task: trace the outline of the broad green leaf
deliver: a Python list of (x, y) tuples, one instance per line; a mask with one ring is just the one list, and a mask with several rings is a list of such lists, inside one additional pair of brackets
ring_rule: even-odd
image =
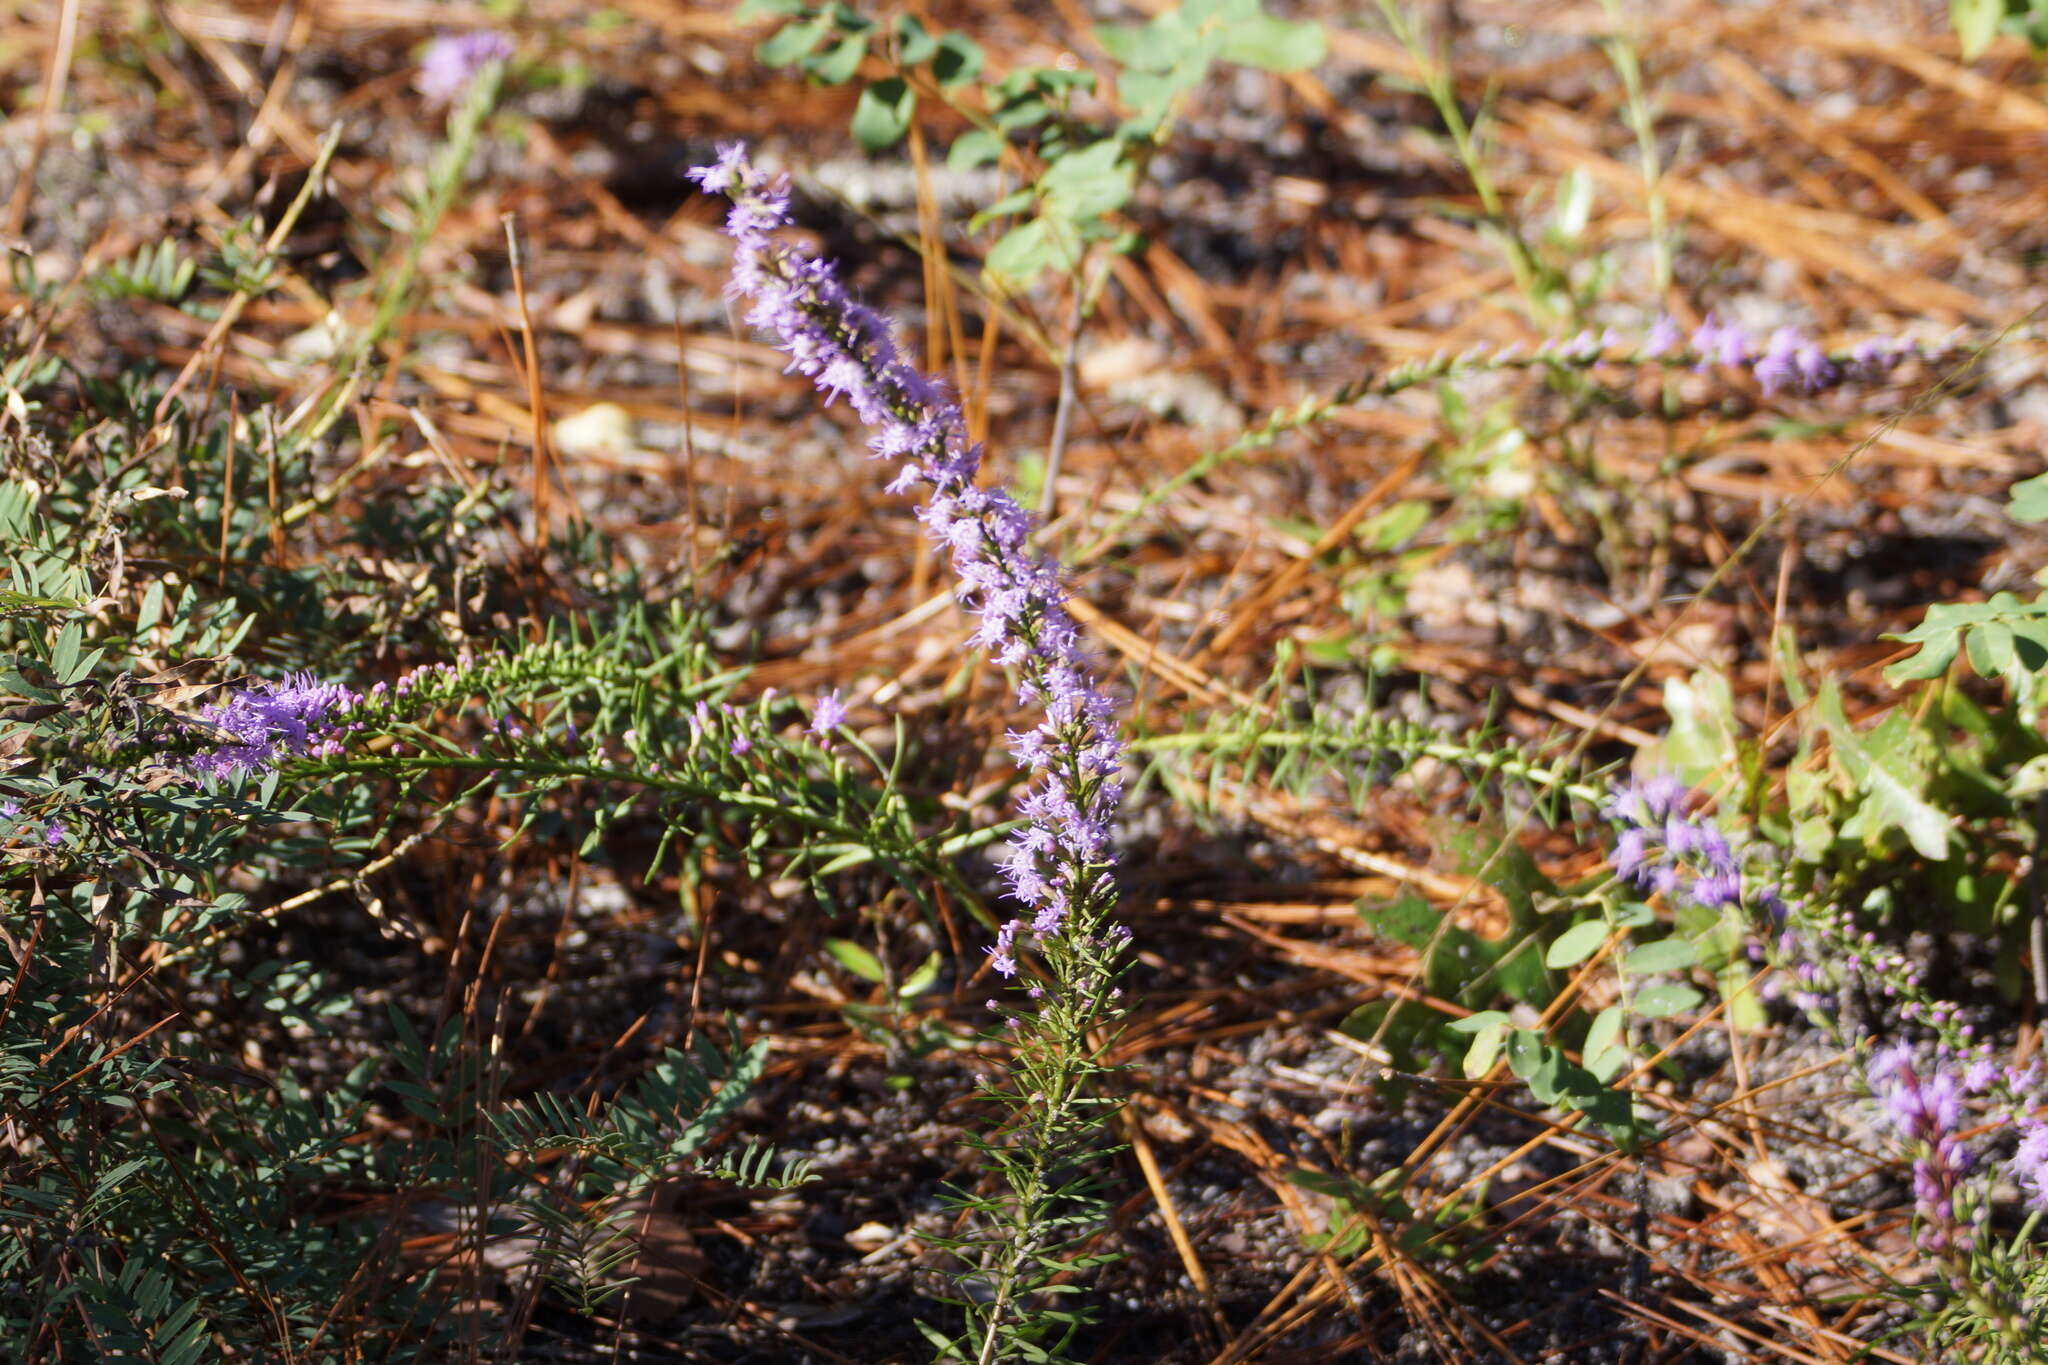
[(948, 168), (956, 172), (963, 172), (998, 161), (1004, 144), (1004, 139), (992, 131), (980, 129), (972, 129), (958, 137), (949, 148), (947, 159)]
[(1582, 1050), (1585, 1067), (1603, 1082), (1610, 1080), (1627, 1060), (1628, 1050), (1623, 1032), (1626, 1015), (1621, 1005), (1609, 1005), (1598, 1014), (1589, 1028)]
[(1490, 1073), (1498, 1060), (1511, 1026), (1504, 1015), (1484, 1027), (1474, 1036), (1462, 1062), (1462, 1073), (1467, 1079), (1478, 1080)]
[(896, 23), (897, 55), (902, 64), (913, 65), (925, 62), (939, 51), (940, 43), (913, 14), (903, 13), (898, 15)]
[(1040, 181), (1046, 213), (1077, 224), (1096, 219), (1121, 207), (1131, 197), (1134, 169), (1122, 159), (1124, 148), (1115, 139), (1104, 139), (1086, 148), (1063, 156), (1050, 167)]
[(65, 623), (51, 649), (49, 667), (57, 683), (66, 684), (75, 681), (73, 674), (77, 664), (83, 639), (82, 627), (78, 621)]
[(1751, 1032), (1760, 1030), (1768, 1024), (1768, 1015), (1753, 983), (1755, 977), (1747, 964), (1740, 961), (1729, 961), (1716, 972), (1716, 988), (1722, 999), (1727, 1002), (1726, 1017), (1737, 1031)]
[(1949, 854), (1949, 817), (1923, 797), (1928, 775), (1911, 752), (1911, 718), (1897, 712), (1868, 739), (1857, 734), (1846, 718), (1838, 689), (1831, 678), (1822, 685), (1817, 701), (1817, 711), (1830, 736), (1835, 760), (1863, 797), (1860, 806), (1840, 832), (1850, 837), (1873, 838), (1889, 828), (1898, 828), (1918, 854), (1937, 862)]
[(1034, 191), (1029, 188), (1022, 188), (1006, 194), (975, 214), (970, 221), (970, 231), (978, 231), (996, 218), (1021, 213), (1030, 208), (1035, 201)]
[(1645, 1018), (1661, 1018), (1693, 1008), (1704, 999), (1703, 993), (1691, 985), (1675, 982), (1663, 982), (1646, 988), (1633, 998), (1632, 1005), (1635, 1013)]
[(1425, 500), (1413, 499), (1398, 502), (1370, 518), (1358, 528), (1355, 534), (1368, 547), (1381, 552), (1391, 552), (1404, 544), (1424, 527), (1434, 514), (1434, 506)]
[(1739, 729), (1734, 718), (1732, 689), (1725, 675), (1702, 669), (1685, 682), (1675, 678), (1666, 680), (1664, 702), (1672, 723), (1662, 749), (1664, 762), (1676, 775), (1692, 786), (1702, 786), (1718, 773), (1732, 769), (1738, 754)]
[(1322, 62), (1328, 53), (1323, 27), (1316, 22), (1292, 22), (1256, 13), (1230, 24), (1224, 34), (1221, 54), (1229, 60), (1268, 71), (1291, 72), (1308, 70)]
[(1631, 975), (1643, 975), (1679, 970), (1692, 966), (1698, 959), (1697, 950), (1692, 943), (1680, 938), (1669, 938), (1632, 950), (1622, 960), (1620, 969)]
[(1952, 25), (1960, 40), (1963, 61), (1973, 61), (1981, 55), (1995, 37), (2006, 10), (2005, 0), (1950, 0), (1950, 16)]
[(1055, 224), (1044, 218), (1035, 218), (1011, 230), (992, 247), (985, 261), (985, 271), (1012, 290), (1027, 287), (1044, 270), (1071, 266), (1078, 258), (1078, 243), (1060, 233)]
[(891, 77), (867, 86), (859, 97), (850, 127), (857, 142), (870, 153), (880, 152), (894, 146), (907, 133), (916, 108), (916, 93), (901, 78)]
[(939, 40), (938, 50), (931, 60), (934, 77), (942, 87), (951, 87), (974, 79), (984, 67), (985, 57), (980, 47), (971, 40), (957, 33), (948, 33)]
[(2030, 758), (2018, 768), (2007, 781), (2006, 793), (2014, 799), (2038, 795), (2048, 790), (2048, 753)]
[(828, 21), (821, 17), (789, 24), (762, 41), (756, 48), (756, 58), (764, 65), (775, 68), (791, 65), (806, 57), (824, 38), (831, 27)]
[(2048, 521), (2048, 474), (2042, 474), (2014, 484), (2009, 490), (2009, 514), (2016, 520), (2027, 522)]
[(1182, 58), (1187, 40), (1186, 31), (1178, 24), (1170, 25), (1156, 21), (1143, 26), (1107, 25), (1097, 26), (1093, 33), (1096, 41), (1117, 64), (1125, 69), (1125, 80), (1131, 72), (1154, 73), (1166, 71)]
[(807, 57), (802, 64), (806, 72), (828, 85), (841, 85), (854, 78), (869, 48), (866, 34), (854, 34), (841, 39), (821, 55)]
[(1555, 969), (1566, 969), (1576, 966), (1592, 956), (1606, 940), (1610, 929), (1604, 920), (1588, 920), (1573, 926), (1558, 937), (1545, 953), (1544, 961), (1546, 966)]
[(1498, 1010), (1477, 1011), (1468, 1016), (1451, 1021), (1443, 1026), (1450, 1032), (1464, 1034), (1474, 1034), (1491, 1027), (1508, 1023), (1510, 1017)]

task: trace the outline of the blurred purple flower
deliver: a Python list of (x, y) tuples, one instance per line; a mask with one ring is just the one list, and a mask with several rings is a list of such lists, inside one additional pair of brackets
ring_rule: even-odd
[(1750, 346), (1748, 333), (1738, 325), (1723, 323), (1711, 312), (1691, 336), (1691, 347), (1700, 357), (1699, 368), (1703, 369), (1715, 362), (1728, 367), (1742, 366), (1749, 360)]
[(2020, 1141), (2013, 1157), (2010, 1168), (2015, 1179), (2027, 1193), (2029, 1203), (2035, 1208), (2048, 1212), (2048, 1121), (2034, 1120), (2024, 1125)]
[(1684, 332), (1669, 315), (1660, 315), (1648, 330), (1642, 348), (1643, 356), (1650, 358), (1658, 358), (1678, 348), (1684, 341)]
[(837, 689), (819, 696), (814, 704), (808, 733), (817, 738), (829, 739), (834, 731), (847, 720), (847, 709), (840, 701)]
[(504, 35), (488, 30), (476, 30), (458, 34), (444, 34), (432, 40), (422, 55), (415, 83), (418, 90), (432, 103), (444, 105), (456, 103), (489, 62), (510, 59), (514, 47)]

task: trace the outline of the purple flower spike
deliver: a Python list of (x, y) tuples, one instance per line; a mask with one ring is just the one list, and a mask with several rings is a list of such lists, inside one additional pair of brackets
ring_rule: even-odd
[(1897, 1136), (1915, 1151), (1914, 1182), (1916, 1209), (1922, 1223), (1920, 1241), (1923, 1249), (1939, 1254), (1964, 1245), (1965, 1234), (1957, 1226), (1955, 1195), (1975, 1164), (1975, 1155), (1961, 1140), (1964, 1086), (1951, 1071), (1935, 1065), (1925, 1077), (1917, 1068), (1911, 1046), (1902, 1042), (1879, 1050), (1873, 1056), (1866, 1076)]
[[(901, 354), (887, 320), (852, 296), (832, 263), (808, 257), (776, 241), (775, 232), (791, 222), (788, 185), (752, 166), (742, 145), (722, 145), (715, 160), (687, 173), (701, 188), (732, 200), (725, 227), (736, 244), (731, 289), (752, 301), (747, 321), (772, 336), (794, 372), (809, 377), (828, 403), (842, 399), (868, 428), (873, 455), (901, 463), (889, 491), (929, 490), (918, 516), (931, 542), (950, 560), (959, 579), (958, 600), (979, 621), (972, 642), (1021, 674), (1021, 697), (1042, 709), (1045, 718), (1030, 734), (1010, 736), (1011, 747), (1036, 777), (1020, 806), (1029, 823), (1015, 835), (1004, 868), (1015, 898), (1030, 915), (1005, 922), (990, 953), (992, 967), (1005, 977), (1016, 973), (1015, 943), (1028, 926), (1043, 944), (1096, 926), (1114, 903), (1108, 835), (1121, 794), (1121, 741), (1114, 722), (1115, 706), (1092, 680), (1057, 568), (1029, 548), (1031, 519), (1009, 494), (977, 484), (982, 454), (944, 383), (915, 369)], [(814, 733), (826, 704), (822, 698), (813, 719)]]
[(446, 105), (456, 103), (489, 62), (509, 59), (513, 53), (512, 43), (501, 34), (486, 29), (466, 33), (441, 35), (430, 42), (422, 56), (415, 83), (418, 90), (432, 103)]
[(233, 737), (218, 747), (193, 757), (191, 766), (204, 775), (219, 778), (246, 771), (258, 771), (270, 767), (282, 756), (309, 754), (337, 728), (337, 715), (355, 704), (358, 696), (343, 684), (323, 682), (304, 672), (290, 675), (279, 683), (259, 682), (242, 689), (200, 713), (200, 719)]

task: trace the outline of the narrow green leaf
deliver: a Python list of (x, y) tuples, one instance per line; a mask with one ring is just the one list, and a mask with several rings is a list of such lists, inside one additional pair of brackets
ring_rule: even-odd
[(845, 968), (863, 979), (875, 984), (882, 984), (886, 979), (886, 974), (881, 964), (871, 951), (849, 940), (837, 938), (828, 938), (823, 942), (827, 952)]

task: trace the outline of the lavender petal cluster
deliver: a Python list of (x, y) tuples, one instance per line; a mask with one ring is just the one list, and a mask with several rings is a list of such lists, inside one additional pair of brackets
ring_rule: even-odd
[(2009, 1168), (2014, 1178), (2026, 1195), (2031, 1207), (2048, 1213), (2048, 1121), (2036, 1120), (2023, 1125), (2019, 1142)]
[[(1630, 781), (1616, 788), (1602, 813), (1621, 826), (1609, 861), (1618, 875), (1642, 891), (1685, 897), (1704, 907), (1717, 908), (1741, 904), (1744, 888), (1740, 862), (1729, 840), (1710, 817), (1690, 812), (1692, 790), (1673, 776), (1663, 775)], [(1776, 906), (1776, 893), (1768, 886), (1756, 888), (1756, 895), (1768, 906)]]
[[(1795, 327), (1777, 327), (1763, 343), (1742, 327), (1711, 314), (1689, 332), (1667, 315), (1658, 317), (1634, 344), (1618, 329), (1584, 330), (1567, 340), (1546, 342), (1533, 352), (1533, 360), (1587, 367), (1611, 359), (1637, 362), (1656, 361), (1673, 366), (1689, 365), (1698, 373), (1716, 367), (1749, 373), (1766, 396), (1795, 392), (1811, 395), (1852, 382), (1878, 382), (1909, 358), (1923, 354), (1917, 344), (1879, 337), (1863, 340), (1845, 352), (1832, 354)], [(1517, 346), (1490, 355), (1481, 347), (1460, 359), (1473, 363), (1510, 363), (1519, 356)]]
[(736, 243), (731, 290), (753, 301), (746, 318), (790, 357), (789, 370), (809, 377), (829, 402), (842, 397), (869, 430), (872, 455), (899, 462), (889, 492), (929, 491), (918, 515), (931, 541), (949, 557), (959, 580), (956, 596), (979, 619), (970, 642), (1022, 676), (1020, 702), (1042, 708), (1038, 726), (1010, 736), (1011, 751), (1035, 778), (1019, 806), (1028, 823), (1010, 841), (1002, 872), (1025, 912), (1004, 923), (989, 953), (996, 972), (1015, 975), (1018, 946), (1028, 934), (1046, 945), (1075, 930), (1088, 933), (1114, 899), (1111, 821), (1122, 792), (1122, 749), (1111, 700), (1091, 678), (1057, 569), (1028, 546), (1033, 520), (1007, 492), (976, 485), (983, 454), (945, 385), (904, 360), (886, 319), (851, 296), (832, 263), (803, 255), (778, 242), (774, 234), (791, 222), (787, 185), (753, 166), (743, 145), (727, 144), (713, 162), (687, 173), (704, 190), (731, 198), (726, 230)]
[(305, 671), (276, 682), (262, 681), (240, 689), (200, 714), (201, 719), (231, 738), (189, 760), (201, 775), (218, 778), (266, 769), (286, 755), (325, 756), (339, 751), (340, 715), (355, 706), (358, 696), (345, 685), (320, 680)]
[(1960, 1227), (1956, 1195), (1976, 1164), (1975, 1155), (1961, 1138), (1965, 1084), (1952, 1070), (1937, 1065), (1926, 1068), (1924, 1076), (1916, 1066), (1911, 1045), (1901, 1042), (1877, 1050), (1868, 1068), (1868, 1082), (1895, 1134), (1916, 1150), (1913, 1177), (1916, 1210), (1922, 1222), (1921, 1246), (1935, 1254), (1969, 1250), (1969, 1233)]
[(433, 104), (454, 105), (489, 63), (509, 59), (513, 53), (512, 43), (501, 34), (486, 29), (456, 34), (444, 34), (432, 40), (423, 53), (415, 81), (416, 88)]

